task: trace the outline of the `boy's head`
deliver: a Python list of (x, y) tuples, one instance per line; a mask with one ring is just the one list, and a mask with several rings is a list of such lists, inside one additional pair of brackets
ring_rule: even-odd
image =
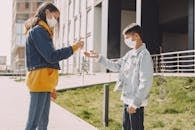
[(143, 38), (142, 34), (142, 30), (141, 26), (137, 25), (139, 24), (133, 23), (129, 25), (123, 30), (123, 34), (125, 42), (126, 43), (128, 47), (132, 48), (136, 48), (135, 47), (138, 42), (142, 42), (142, 36)]

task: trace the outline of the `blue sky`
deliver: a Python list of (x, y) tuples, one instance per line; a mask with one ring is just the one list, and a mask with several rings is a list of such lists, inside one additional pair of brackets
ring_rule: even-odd
[(12, 0), (1, 0), (0, 3), (0, 18), (1, 16), (0, 21), (0, 56), (7, 56), (8, 60), (8, 62), (6, 63), (10, 64), (10, 56), (11, 40), (11, 28), (12, 24), (11, 20), (12, 16)]

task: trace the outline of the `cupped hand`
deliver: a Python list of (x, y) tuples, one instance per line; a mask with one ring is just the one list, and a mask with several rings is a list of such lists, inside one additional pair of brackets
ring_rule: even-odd
[(98, 58), (99, 56), (99, 55), (96, 51), (92, 50), (89, 52), (85, 51), (84, 54), (86, 57), (93, 58)]

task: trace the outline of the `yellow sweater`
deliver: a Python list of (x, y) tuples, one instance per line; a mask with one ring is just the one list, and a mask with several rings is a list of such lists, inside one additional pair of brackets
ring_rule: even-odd
[[(28, 72), (26, 78), (26, 84), (31, 92), (52, 92), (55, 87), (56, 87), (58, 82), (59, 74), (57, 69), (47, 68), (43, 68), (39, 69), (31, 71)], [(77, 51), (78, 50), (78, 46), (77, 45), (73, 45), (72, 48), (73, 48), (73, 52)]]
[(26, 82), (26, 84), (31, 92), (52, 92), (55, 87), (57, 86), (59, 74), (58, 75), (58, 71), (57, 69), (47, 68), (41, 68), (43, 69), (39, 69), (31, 71), (27, 73)]

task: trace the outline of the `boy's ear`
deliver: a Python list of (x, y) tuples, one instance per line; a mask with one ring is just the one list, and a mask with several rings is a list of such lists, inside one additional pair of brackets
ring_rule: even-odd
[(137, 33), (135, 33), (136, 40), (137, 39), (141, 39), (140, 35)]

